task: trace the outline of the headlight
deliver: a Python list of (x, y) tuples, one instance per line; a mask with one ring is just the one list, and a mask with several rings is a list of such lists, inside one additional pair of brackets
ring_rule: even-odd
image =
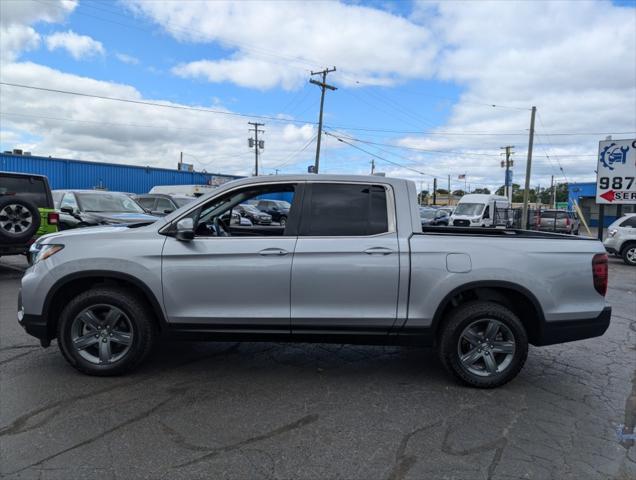
[(30, 251), (32, 264), (35, 264), (48, 258), (63, 249), (65, 245), (57, 244), (46, 244), (44, 245), (35, 243), (31, 246)]
[(613, 237), (617, 233), (617, 229), (610, 229), (608, 233), (609, 237)]
[(479, 223), (480, 219), (478, 218), (474, 218), (476, 219), (472, 219), (471, 222), (474, 223)]

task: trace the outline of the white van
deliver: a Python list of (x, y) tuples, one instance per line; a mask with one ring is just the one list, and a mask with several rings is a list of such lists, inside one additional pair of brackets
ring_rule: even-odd
[[(467, 194), (462, 197), (459, 202), (450, 218), (449, 223), (450, 226), (470, 227), (488, 227), (494, 225), (493, 221), (496, 210), (505, 209), (509, 210), (511, 206), (507, 197), (493, 194)], [(512, 218), (511, 214), (497, 215), (497, 225), (508, 226), (512, 223)]]
[(198, 197), (211, 192), (218, 187), (215, 186), (205, 185), (161, 185), (152, 187), (148, 194), (161, 194), (182, 195), (186, 195)]

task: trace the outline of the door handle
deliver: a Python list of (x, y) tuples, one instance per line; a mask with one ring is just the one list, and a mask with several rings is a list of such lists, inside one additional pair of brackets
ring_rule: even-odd
[(373, 247), (365, 250), (364, 251), (365, 254), (374, 255), (388, 255), (394, 253), (394, 251), (388, 248), (380, 247)]
[(264, 256), (283, 256), (288, 254), (289, 252), (283, 249), (277, 248), (267, 248), (269, 249), (260, 250), (259, 255)]

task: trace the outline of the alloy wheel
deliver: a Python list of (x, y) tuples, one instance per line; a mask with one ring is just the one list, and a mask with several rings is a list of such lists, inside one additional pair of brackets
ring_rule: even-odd
[(479, 319), (469, 324), (462, 332), (458, 339), (457, 351), (462, 368), (472, 374), (483, 377), (489, 377), (503, 372), (512, 362), (515, 351), (515, 339), (513, 333), (503, 322), (492, 319)]
[(631, 247), (626, 250), (625, 256), (628, 262), (632, 264), (636, 264), (636, 245), (635, 247)]
[(74, 318), (71, 328), (71, 334), (72, 346), (81, 357), (94, 364), (102, 365), (116, 362), (125, 356), (132, 346), (133, 334), (132, 323), (127, 315), (120, 309), (114, 306), (105, 304), (98, 304), (86, 308)]
[(30, 211), (22, 205), (18, 204), (7, 204), (0, 212), (0, 229), (9, 234), (18, 235), (29, 229), (33, 223), (33, 217)]

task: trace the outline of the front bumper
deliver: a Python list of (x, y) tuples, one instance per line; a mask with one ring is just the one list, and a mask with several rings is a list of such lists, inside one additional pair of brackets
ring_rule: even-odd
[(25, 330), (28, 334), (37, 338), (38, 338), (43, 346), (48, 346), (52, 338), (49, 329), (46, 317), (41, 315), (25, 314), (24, 311), (24, 307), (22, 301), (22, 292), (20, 291), (18, 295), (17, 316), (18, 322)]
[(601, 336), (609, 327), (611, 315), (611, 306), (606, 306), (597, 317), (589, 319), (548, 322), (544, 322), (539, 333), (539, 338), (533, 344), (537, 346), (542, 346), (568, 342)]

